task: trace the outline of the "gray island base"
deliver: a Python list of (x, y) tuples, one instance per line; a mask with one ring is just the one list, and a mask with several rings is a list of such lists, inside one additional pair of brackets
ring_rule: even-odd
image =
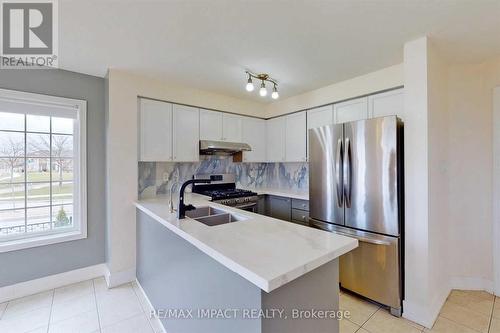
[(338, 308), (339, 295), (338, 278), (338, 259), (333, 260), (286, 284), (268, 293), (213, 259), (138, 209), (137, 214), (137, 278), (168, 333), (339, 333)]

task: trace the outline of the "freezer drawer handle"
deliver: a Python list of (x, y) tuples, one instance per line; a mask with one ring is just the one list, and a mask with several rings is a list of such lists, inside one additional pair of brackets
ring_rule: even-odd
[(391, 246), (393, 245), (393, 242), (387, 241), (379, 238), (362, 236), (356, 234), (345, 232), (340, 231), (336, 229), (330, 228), (328, 223), (320, 222), (313, 219), (309, 217), (309, 225), (324, 230), (337, 234), (348, 237), (354, 238), (362, 242), (378, 245)]
[(336, 184), (337, 198), (338, 206), (341, 207), (343, 206), (343, 187), (342, 180), (343, 170), (342, 172), (343, 164), (343, 144), (342, 139), (338, 139), (337, 145), (336, 158)]
[(343, 170), (344, 184), (345, 204), (347, 208), (351, 208), (351, 197), (352, 173), (351, 148), (350, 139), (346, 137), (345, 142), (345, 149), (343, 161)]
[(333, 231), (336, 233), (345, 236), (358, 239), (359, 241), (372, 244), (379, 245), (391, 246), (392, 244), (391, 242), (385, 241), (380, 239), (372, 238), (365, 237), (337, 231)]

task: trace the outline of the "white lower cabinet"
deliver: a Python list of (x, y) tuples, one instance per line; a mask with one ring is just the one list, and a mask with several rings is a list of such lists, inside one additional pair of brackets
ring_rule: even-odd
[(290, 162), (300, 162), (307, 161), (307, 145), (306, 141), (307, 135), (306, 116), (306, 112), (304, 111), (285, 116), (285, 161)]
[(199, 110), (198, 108), (174, 104), (173, 107), (173, 120), (172, 124), (173, 130), (173, 161), (186, 162), (199, 161)]
[(334, 109), (334, 123), (342, 123), (360, 120), (368, 119), (368, 97), (363, 97), (339, 103), (333, 105)]
[(284, 162), (285, 160), (285, 117), (278, 117), (266, 121), (266, 126), (267, 146), (266, 144), (267, 160), (269, 162)]
[(243, 162), (266, 162), (266, 121), (262, 119), (247, 117), (242, 117), (242, 142), (249, 144), (252, 150), (248, 152), (243, 152)]

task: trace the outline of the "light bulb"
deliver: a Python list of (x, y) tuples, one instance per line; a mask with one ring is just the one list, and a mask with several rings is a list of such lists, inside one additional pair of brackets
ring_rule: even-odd
[(259, 93), (261, 97), (265, 97), (267, 94), (267, 89), (266, 89), (264, 81), (262, 81), (261, 87), (259, 91)]
[(246, 86), (246, 90), (249, 92), (252, 92), (254, 90), (254, 86), (252, 82), (248, 82)]
[(254, 85), (253, 85), (251, 77), (249, 75), (248, 82), (246, 85), (246, 89), (249, 93), (250, 92), (254, 90)]
[(271, 95), (272, 99), (278, 99), (279, 97), (279, 93), (278, 93), (276, 85), (275, 85), (273, 89), (273, 91)]

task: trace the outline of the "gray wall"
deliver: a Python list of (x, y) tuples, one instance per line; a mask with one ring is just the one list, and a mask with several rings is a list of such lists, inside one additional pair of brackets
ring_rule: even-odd
[(0, 253), (0, 287), (101, 263), (104, 263), (105, 249), (105, 156), (105, 94), (104, 79), (67, 71), (53, 69), (23, 70), (0, 70), (0, 88), (17, 90), (77, 99), (87, 100), (87, 153), (88, 225), (88, 238), (80, 240), (4, 253)]

